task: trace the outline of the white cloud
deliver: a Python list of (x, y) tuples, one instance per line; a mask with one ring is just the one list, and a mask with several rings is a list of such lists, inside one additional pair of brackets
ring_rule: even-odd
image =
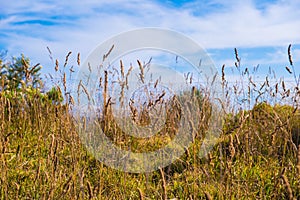
[[(184, 33), (206, 48), (260, 47), (265, 46), (282, 46), (286, 47), (289, 43), (300, 44), (300, 4), (298, 0), (286, 1), (278, 1), (274, 3), (266, 3), (263, 10), (259, 9), (254, 1), (222, 1), (216, 0), (203, 3), (196, 1), (177, 8), (165, 5), (156, 1), (132, 0), (124, 2), (120, 0), (106, 1), (91, 0), (87, 1), (75, 1), (69, 2), (56, 0), (31, 3), (27, 1), (7, 1), (0, 8), (2, 15), (0, 19), (0, 34), (6, 35), (0, 41), (13, 54), (24, 53), (34, 60), (44, 62), (46, 66), (49, 62), (46, 49), (48, 45), (56, 56), (62, 61), (68, 51), (80, 52), (83, 58), (101, 42), (118, 33), (140, 27), (159, 27), (177, 30)], [(48, 26), (37, 23), (23, 23), (31, 20), (48, 20), (54, 24)], [(274, 62), (278, 62), (278, 57), (274, 54)], [(218, 9), (212, 9), (214, 5), (218, 5)], [(22, 22), (20, 25), (15, 23)], [(259, 63), (264, 62), (262, 59)]]

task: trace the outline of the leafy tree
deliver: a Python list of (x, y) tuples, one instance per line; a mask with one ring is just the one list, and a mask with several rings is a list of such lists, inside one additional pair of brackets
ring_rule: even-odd
[(3, 91), (5, 96), (10, 99), (18, 99), (20, 100), (24, 98), (29, 102), (36, 98), (40, 98), (43, 101), (49, 101), (54, 104), (60, 104), (63, 100), (63, 96), (59, 87), (54, 87), (46, 93), (40, 93), (43, 86), (43, 82), (42, 80), (40, 71), (42, 67), (38, 64), (32, 66), (30, 63), (30, 59), (26, 57), (22, 54), (20, 58), (13, 57), (11, 62), (5, 61), (5, 53), (1, 52), (0, 55), (0, 91)]
[(0, 64), (1, 66), (1, 70), (2, 90), (18, 90), (22, 88), (41, 88), (42, 86), (42, 81), (40, 75), (40, 71), (42, 67), (38, 64), (37, 64), (33, 66), (30, 65), (30, 59), (25, 57), (22, 53), (21, 57), (15, 58), (17, 57), (13, 57), (11, 62), (1, 63), (3, 62), (2, 60)]

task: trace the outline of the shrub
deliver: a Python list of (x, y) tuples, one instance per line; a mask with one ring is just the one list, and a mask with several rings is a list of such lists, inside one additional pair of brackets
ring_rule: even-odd
[(223, 129), (225, 136), (225, 150), (227, 151), (227, 155), (229, 154), (228, 149), (229, 149), (230, 137), (234, 138), (232, 142), (234, 145), (237, 152), (235, 153), (243, 154), (245, 153), (252, 156), (279, 157), (281, 158), (284, 154), (295, 152), (296, 148), (295, 148), (299, 141), (296, 141), (299, 137), (298, 131), (300, 122), (299, 113), (292, 113), (295, 109), (291, 106), (283, 105), (278, 105), (272, 106), (266, 103), (261, 103), (254, 106), (252, 110), (245, 111), (241, 111), (234, 116), (228, 114), (224, 128)]

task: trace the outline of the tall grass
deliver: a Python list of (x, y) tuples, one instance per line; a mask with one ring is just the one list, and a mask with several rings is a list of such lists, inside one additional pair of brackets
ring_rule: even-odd
[[(41, 98), (38, 91), (30, 98), (13, 96), (8, 98), (2, 90), (0, 97), (0, 173), (0, 199), (159, 199), (300, 199), (300, 141), (299, 84), (292, 60), (291, 45), (288, 50), (289, 65), (285, 68), (296, 81), (292, 86), (288, 86), (284, 80), (275, 78), (271, 73), (267, 74), (263, 82), (255, 82), (254, 78), (258, 68), (243, 67), (236, 48), (235, 53), (236, 62), (234, 71), (239, 75), (238, 81), (232, 85), (227, 79), (226, 66), (222, 67), (222, 83), (225, 99), (223, 106), (227, 112), (219, 141), (206, 157), (200, 157), (199, 153), (207, 127), (207, 120), (198, 128), (198, 136), (182, 157), (168, 167), (150, 173), (136, 174), (118, 171), (104, 165), (93, 157), (86, 149), (78, 135), (75, 122), (71, 113), (74, 101), (68, 90), (66, 73), (60, 69), (59, 62), (55, 62), (55, 69), (61, 76), (61, 90), (64, 95), (64, 103), (54, 104)], [(177, 128), (175, 124), (177, 114), (170, 116), (168, 126), (161, 134), (153, 138), (138, 140), (127, 136), (116, 128), (114, 120), (111, 115), (109, 99), (104, 91), (104, 108), (100, 126), (112, 140), (123, 148), (131, 147), (137, 151), (156, 149), (166, 144), (172, 137)], [(204, 101), (198, 105), (203, 107), (198, 113), (204, 119), (209, 117), (210, 104)], [(140, 122), (147, 123), (147, 113), (142, 114), (134, 110)], [(71, 53), (68, 53), (63, 68), (68, 68), (68, 59)], [(107, 87), (108, 81), (103, 79), (103, 91)], [(126, 77), (122, 64), (120, 62), (120, 72)], [(78, 54), (77, 61), (80, 66), (80, 55)], [(241, 110), (236, 109), (236, 105), (240, 105)]]

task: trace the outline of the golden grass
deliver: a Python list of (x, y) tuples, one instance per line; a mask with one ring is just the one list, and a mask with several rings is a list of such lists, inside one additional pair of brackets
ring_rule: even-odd
[[(241, 65), (237, 49), (235, 49), (236, 69), (243, 82), (232, 85), (226, 79), (225, 64), (222, 68), (222, 77), (223, 89), (226, 99), (223, 103), (227, 113), (220, 139), (211, 152), (205, 157), (199, 157), (200, 150), (207, 127), (207, 119), (211, 114), (202, 111), (210, 110), (211, 103), (200, 103), (203, 107), (199, 113), (204, 122), (201, 127), (196, 127), (199, 132), (193, 143), (182, 157), (168, 167), (150, 173), (134, 174), (114, 170), (104, 165), (92, 156), (81, 142), (71, 113), (73, 99), (68, 92), (66, 74), (62, 74), (62, 91), (65, 95), (66, 104), (58, 105), (43, 101), (38, 95), (30, 99), (5, 96), (3, 90), (0, 96), (0, 199), (170, 199), (174, 198), (183, 199), (300, 199), (300, 121), (298, 109), (299, 95), (299, 82), (296, 78), (294, 87), (288, 87), (283, 80), (275, 80), (269, 73), (263, 83), (253, 81), (253, 77), (250, 73), (250, 69)], [(129, 137), (116, 128), (110, 109), (110, 99), (107, 93), (108, 81), (108, 72), (101, 82), (104, 91), (103, 96), (105, 104), (104, 114), (102, 120), (102, 128), (111, 139), (122, 147), (132, 147), (136, 151), (156, 149), (165, 145), (165, 141), (170, 141), (177, 129), (175, 121), (177, 115), (170, 115), (169, 128), (153, 138), (140, 140)], [(288, 54), (290, 66), (286, 68), (289, 74), (296, 76), (292, 61), (291, 46), (288, 47)], [(234, 102), (240, 102), (246, 110), (236, 111), (230, 106)], [(121, 61), (120, 72), (125, 81), (128, 76)], [(286, 100), (290, 105), (280, 105), (278, 99)], [(88, 96), (88, 91), (82, 83), (78, 87), (83, 89)], [(240, 94), (245, 94), (245, 101), (239, 100)], [(59, 64), (56, 60), (55, 69), (59, 74)], [(66, 67), (71, 51), (66, 58), (64, 67)], [(143, 69), (139, 77), (143, 81)], [(80, 53), (76, 61), (80, 64)], [(138, 120), (143, 120), (147, 113)], [(138, 63), (141, 69), (143, 64)], [(268, 101), (263, 104), (262, 100)], [(170, 133), (171, 128), (174, 132)]]

